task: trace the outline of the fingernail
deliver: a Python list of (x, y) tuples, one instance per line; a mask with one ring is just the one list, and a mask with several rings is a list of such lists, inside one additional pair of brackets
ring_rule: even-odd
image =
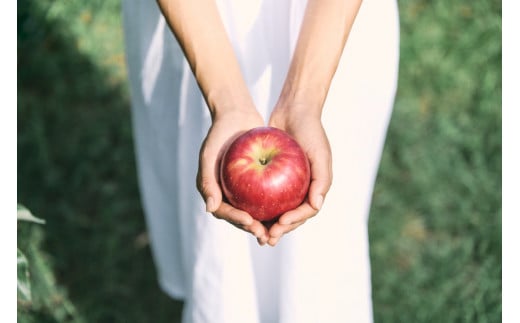
[(215, 210), (215, 202), (213, 197), (211, 196), (207, 198), (206, 203), (206, 211), (209, 212), (214, 212)]
[(262, 244), (262, 246), (266, 244), (268, 240), (267, 236), (263, 236), (258, 239), (260, 243), (261, 246)]
[(272, 238), (268, 240), (268, 244), (273, 247), (278, 243), (279, 239), (280, 238), (274, 237), (272, 237)]
[(322, 206), (324, 198), (323, 199), (323, 195), (318, 195), (315, 202), (315, 208), (318, 210), (320, 210)]

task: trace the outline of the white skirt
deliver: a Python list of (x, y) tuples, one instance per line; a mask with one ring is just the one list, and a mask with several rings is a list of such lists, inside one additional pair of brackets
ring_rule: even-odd
[[(212, 121), (197, 84), (179, 47), (154, 1), (125, 0), (122, 5), (139, 184), (155, 263), (161, 288), (172, 297), (184, 300), (183, 323), (265, 323), (372, 322), (371, 281), (367, 224), (373, 187), (392, 110), (397, 83), (399, 47), (399, 24), (396, 0), (364, 0), (352, 30), (325, 103), (323, 122), (332, 148), (334, 181), (320, 213), (296, 230), (283, 237), (276, 247), (258, 246), (254, 237), (205, 212), (205, 205), (195, 186), (199, 148)], [(279, 95), (297, 37), (306, 1), (254, 0), (219, 0), (218, 6), (255, 104), (266, 120)]]

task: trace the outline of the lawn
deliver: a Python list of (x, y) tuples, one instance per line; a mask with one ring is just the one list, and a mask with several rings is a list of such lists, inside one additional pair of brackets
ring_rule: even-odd
[[(18, 246), (27, 256), (31, 272), (32, 302), (18, 302), (18, 322), (177, 322), (183, 304), (167, 298), (157, 287), (137, 186), (121, 25), (120, 2), (116, 0), (67, 1), (63, 0), (18, 0), (18, 115), (17, 128), (18, 168), (17, 189), (18, 201), (26, 206), (37, 216), (46, 220), (44, 225), (20, 221), (17, 232)], [(501, 171), (502, 152), (501, 139), (501, 2), (496, 0), (455, 1), (400, 0), (401, 26), (401, 56), (399, 88), (375, 190), (369, 223), (371, 248), (374, 312), (376, 322), (500, 322), (502, 313), (501, 283)]]

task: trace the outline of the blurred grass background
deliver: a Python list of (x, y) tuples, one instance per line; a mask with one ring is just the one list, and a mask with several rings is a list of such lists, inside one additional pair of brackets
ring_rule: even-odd
[[(167, 298), (157, 287), (137, 187), (123, 46), (119, 0), (18, 0), (18, 96), (18, 187), (17, 198), (37, 216), (46, 220), (46, 224), (19, 223), (17, 233), (18, 246), (28, 257), (33, 291), (32, 302), (18, 302), (18, 322), (177, 322), (183, 304)], [(374, 312), (376, 322), (500, 322), (501, 312), (501, 0), (451, 1), (399, 0), (401, 16), (401, 57), (399, 89), (375, 191), (369, 225), (371, 242)]]

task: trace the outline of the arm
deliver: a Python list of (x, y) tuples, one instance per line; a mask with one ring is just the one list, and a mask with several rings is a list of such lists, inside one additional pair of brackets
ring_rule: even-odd
[(255, 220), (247, 213), (236, 209), (222, 201), (222, 193), (218, 183), (217, 169), (222, 148), (230, 139), (241, 132), (257, 126), (263, 125), (263, 120), (256, 110), (241, 73), (240, 68), (216, 6), (215, 1), (209, 0), (157, 0), (159, 6), (171, 29), (183, 50), (208, 106), (212, 117), (212, 125), (202, 146), (199, 156), (199, 169), (197, 177), (197, 187), (206, 203), (206, 209), (218, 218), (223, 219), (248, 232), (254, 234), (261, 244), (267, 242), (267, 229), (259, 222)]
[(209, 0), (192, 0), (188, 1), (176, 0), (157, 0), (160, 8), (182, 49), (203, 94), (213, 117), (220, 113), (239, 109), (249, 113), (254, 107), (241, 73), (240, 68), (218, 12), (215, 1)]
[(288, 212), (280, 217), (279, 221), (271, 227), (269, 245), (275, 245), (282, 235), (293, 230), (310, 218), (317, 214), (332, 183), (332, 158), (329, 143), (321, 123), (321, 116), (323, 107), (330, 85), (338, 64), (349, 33), (361, 4), (361, 0), (309, 0), (304, 17), (295, 51), (281, 94), (270, 118), (270, 125), (286, 130), (295, 137), (305, 150), (309, 158), (311, 166), (311, 183), (307, 201), (296, 209)]

